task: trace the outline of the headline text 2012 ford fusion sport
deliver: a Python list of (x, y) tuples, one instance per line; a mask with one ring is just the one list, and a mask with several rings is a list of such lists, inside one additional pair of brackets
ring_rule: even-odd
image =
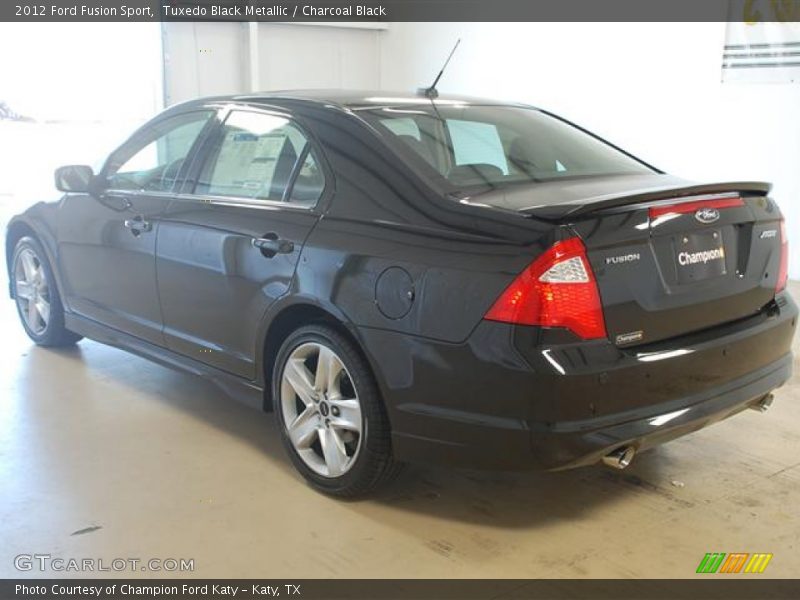
[(275, 412), (290, 459), (315, 488), (337, 495), (362, 495), (389, 479), (403, 462), (414, 461), (487, 469), (564, 468), (603, 462), (622, 468), (640, 451), (750, 408), (765, 409), (789, 375), (797, 308), (786, 291), (788, 249), (783, 220), (766, 184), (755, 182), (697, 184), (671, 177), (553, 114), (530, 107), (480, 100), (372, 93), (300, 92), (203, 99), (172, 107), (148, 123), (110, 155), (98, 175), (85, 166), (65, 166), (55, 172), (60, 201), (37, 204), (11, 221), (6, 235), (10, 290), (27, 333), (39, 345), (73, 344), (83, 335), (210, 378), (232, 395)]

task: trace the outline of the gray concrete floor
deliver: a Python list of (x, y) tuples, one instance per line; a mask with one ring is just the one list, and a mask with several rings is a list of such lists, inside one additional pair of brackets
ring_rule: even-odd
[[(49, 554), (55, 557), (111, 560), (117, 558), (194, 558), (194, 577), (645, 577), (690, 578), (705, 552), (770, 552), (775, 555), (762, 577), (790, 577), (798, 575), (800, 480), (800, 385), (798, 377), (778, 392), (773, 409), (764, 415), (748, 411), (720, 424), (639, 456), (630, 469), (620, 473), (597, 467), (553, 474), (494, 474), (410, 468), (392, 487), (373, 500), (341, 503), (311, 491), (293, 471), (282, 450), (273, 419), (239, 405), (199, 378), (175, 372), (114, 349), (84, 340), (75, 349), (55, 351), (34, 347), (23, 334), (9, 300), (0, 305), (3, 340), (0, 364), (0, 577), (17, 577), (12, 558), (20, 554)], [(791, 285), (800, 298), (800, 284)]]

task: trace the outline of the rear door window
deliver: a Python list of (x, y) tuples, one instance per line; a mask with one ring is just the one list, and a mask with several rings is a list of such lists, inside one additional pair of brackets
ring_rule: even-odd
[(307, 149), (309, 143), (302, 131), (287, 118), (270, 114), (244, 111), (233, 111), (226, 120), (218, 140), (200, 174), (195, 190), (195, 194), (273, 201), (291, 200), (287, 192), (296, 168), (302, 166), (297, 179), (303, 177), (302, 182), (306, 189), (300, 194), (303, 203), (316, 202), (320, 194), (314, 195), (309, 186), (316, 175), (312, 165), (298, 165), (298, 161), (313, 156)]

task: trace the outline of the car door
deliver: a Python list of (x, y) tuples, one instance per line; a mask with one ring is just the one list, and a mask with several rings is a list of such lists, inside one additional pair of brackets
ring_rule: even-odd
[(206, 109), (157, 120), (140, 130), (110, 156), (98, 177), (101, 189), (93, 194), (69, 194), (61, 201), (59, 225), (59, 266), (65, 282), (65, 296), (72, 312), (156, 344), (163, 344), (162, 322), (155, 277), (155, 250), (159, 220), (173, 195), (174, 188), (185, 168), (184, 163), (215, 113)]
[(319, 217), (318, 207), (326, 191), (326, 176), (320, 153), (309, 136), (287, 113), (236, 106), (223, 116), (221, 126), (205, 143), (181, 194), (169, 205), (162, 219), (158, 237), (157, 270), (166, 344), (171, 350), (248, 379), (254, 379), (258, 325), (269, 305), (289, 290), (302, 245)]

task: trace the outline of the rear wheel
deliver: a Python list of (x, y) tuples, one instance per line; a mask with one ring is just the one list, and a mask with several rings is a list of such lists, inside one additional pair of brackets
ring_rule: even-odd
[(26, 236), (17, 242), (12, 260), (11, 279), (12, 290), (21, 322), (27, 334), (36, 344), (44, 346), (67, 346), (76, 343), (82, 337), (67, 330), (64, 325), (64, 312), (51, 267), (41, 246), (36, 239)]
[(388, 420), (369, 366), (349, 339), (330, 327), (322, 325), (311, 325), (300, 328), (288, 336), (278, 354), (272, 379), (274, 408), (281, 427), (282, 438), (294, 465), (313, 487), (328, 494), (351, 497), (367, 494), (392, 478), (399, 470), (392, 457)]

